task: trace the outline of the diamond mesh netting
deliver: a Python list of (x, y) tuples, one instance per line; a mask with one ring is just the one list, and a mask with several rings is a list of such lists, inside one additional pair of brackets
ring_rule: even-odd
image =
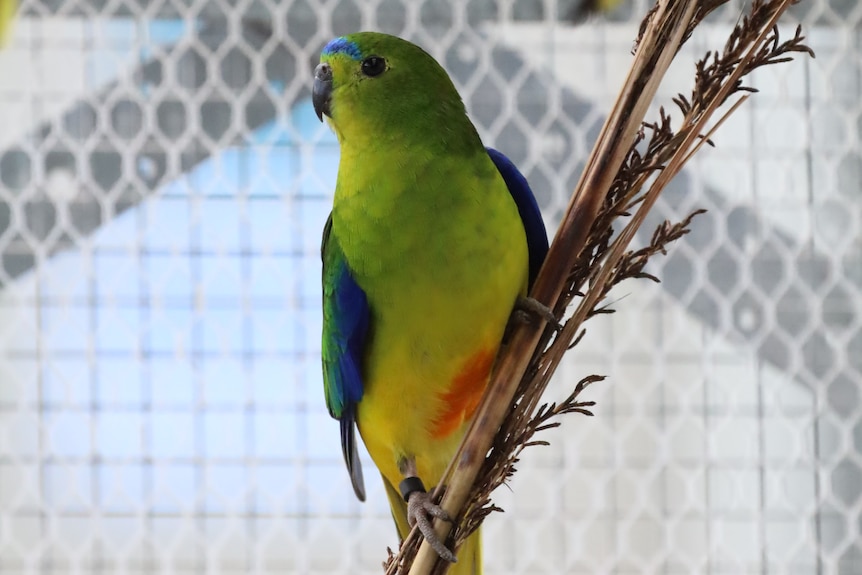
[[(429, 50), (450, 71), (484, 140), (505, 152), (525, 172), (553, 229), (629, 64), (644, 2), (624, 2), (608, 19), (572, 24), (578, 1), (359, 1), (23, 0), (10, 44), (0, 51), (0, 573), (379, 573), (386, 546), (397, 544), (383, 489), (370, 472), (368, 504), (355, 501), (341, 458), (337, 425), (325, 412), (320, 371), (320, 233), (331, 203), (339, 151), (333, 135), (315, 117), (310, 104), (311, 69), (327, 39), (361, 28), (404, 35)], [(861, 9), (854, 0), (804, 0), (790, 15), (802, 21), (818, 58), (767, 68), (751, 80), (761, 92), (736, 113), (668, 191), (654, 218), (678, 219), (697, 207), (709, 210), (653, 269), (663, 283), (629, 283), (613, 294), (618, 314), (596, 318), (552, 386), (553, 400), (590, 372), (611, 376), (588, 394), (598, 402), (595, 419), (572, 417), (546, 436), (552, 446), (529, 450), (497, 503), (507, 510), (485, 523), (486, 566), (490, 573), (862, 573), (862, 159), (859, 140), (862, 129)], [(662, 88), (662, 104), (691, 85), (694, 58), (722, 44), (741, 8), (734, 3), (710, 19), (689, 43)]]

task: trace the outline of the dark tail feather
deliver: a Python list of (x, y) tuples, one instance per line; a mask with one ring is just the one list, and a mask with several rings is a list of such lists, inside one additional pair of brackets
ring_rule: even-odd
[(349, 412), (345, 412), (340, 420), (341, 439), (343, 455), (351, 480), (354, 491), (359, 500), (364, 502), (366, 498), (361, 462), (359, 458), (356, 441), (356, 435), (355, 416), (352, 407)]

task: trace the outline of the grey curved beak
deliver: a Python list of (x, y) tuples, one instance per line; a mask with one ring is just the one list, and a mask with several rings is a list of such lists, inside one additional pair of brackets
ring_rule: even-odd
[(315, 112), (321, 122), (323, 119), (323, 115), (331, 116), (330, 111), (330, 105), (332, 90), (332, 70), (328, 63), (321, 63), (315, 68), (312, 95), (312, 101)]

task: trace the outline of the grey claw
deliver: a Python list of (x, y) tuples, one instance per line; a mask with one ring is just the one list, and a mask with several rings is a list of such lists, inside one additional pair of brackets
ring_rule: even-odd
[(516, 313), (522, 321), (529, 321), (530, 315), (536, 315), (544, 319), (558, 331), (562, 331), (563, 327), (556, 317), (551, 309), (547, 306), (535, 299), (530, 297), (519, 297), (515, 303)]
[(430, 515), (434, 517), (450, 523), (452, 522), (452, 519), (448, 513), (440, 506), (432, 503), (429, 501), (423, 505), (423, 509)]
[(443, 543), (437, 535), (433, 528), (433, 524), (429, 517), (434, 517), (449, 522), (453, 521), (448, 513), (441, 507), (431, 501), (431, 496), (427, 493), (416, 491), (409, 495), (408, 508), (408, 522), (412, 528), (415, 524), (426, 540), (440, 557), (449, 562), (453, 563), (457, 562), (456, 556)]

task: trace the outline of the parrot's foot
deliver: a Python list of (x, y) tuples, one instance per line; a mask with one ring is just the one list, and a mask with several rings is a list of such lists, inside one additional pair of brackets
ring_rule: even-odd
[(544, 319), (557, 331), (562, 331), (563, 327), (557, 319), (552, 310), (547, 306), (535, 299), (530, 297), (519, 296), (515, 304), (515, 316), (528, 324), (531, 320), (531, 316), (538, 316)]
[(432, 501), (431, 495), (426, 492), (421, 480), (417, 477), (406, 477), (399, 486), (403, 496), (407, 503), (407, 514), (408, 522), (411, 527), (418, 526), (419, 530), (428, 543), (437, 554), (446, 561), (453, 563), (458, 562), (455, 554), (444, 545), (433, 528), (433, 517), (449, 522), (453, 521), (448, 513), (440, 506)]

